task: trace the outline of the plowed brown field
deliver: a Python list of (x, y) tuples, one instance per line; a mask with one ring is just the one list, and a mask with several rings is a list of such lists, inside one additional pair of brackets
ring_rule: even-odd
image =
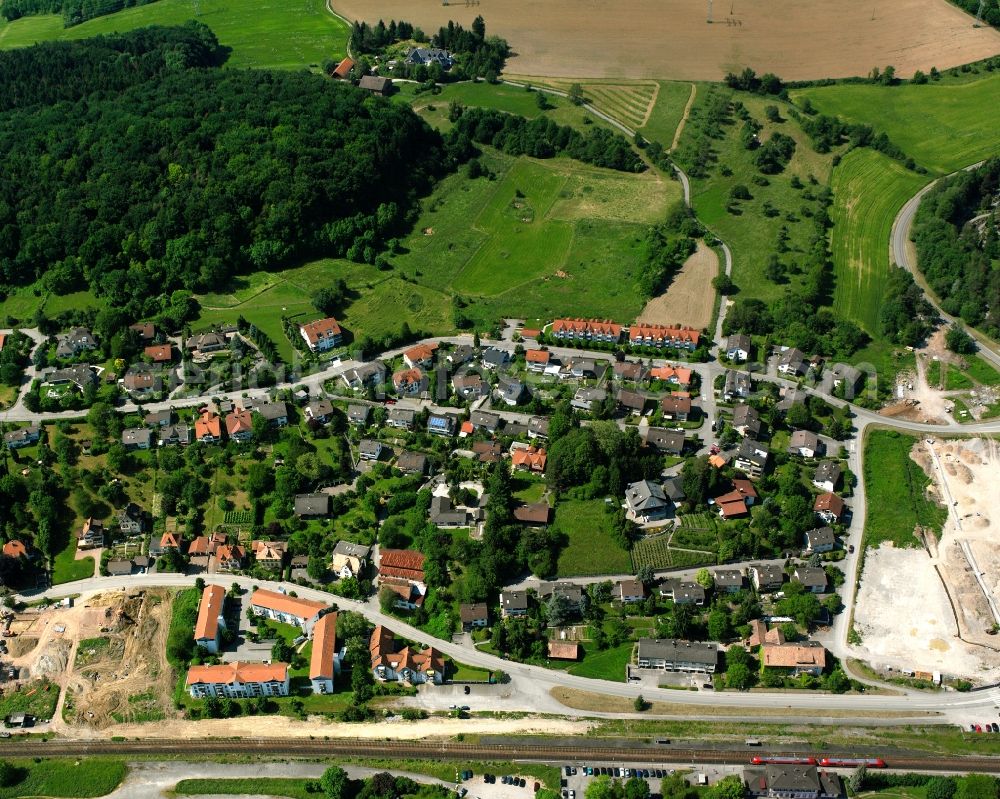
[(901, 78), (936, 65), (940, 70), (1000, 53), (1000, 31), (972, 27), (973, 18), (944, 0), (847, 0), (828, 4), (813, 0), (714, 0), (713, 24), (706, 24), (707, 0), (620, 0), (609, 5), (589, 0), (484, 0), (443, 4), (438, 0), (332, 0), (335, 11), (351, 20), (406, 19), (430, 32), (452, 20), (468, 26), (477, 15), (484, 16), (488, 32), (506, 37), (517, 55), (508, 62), (509, 71), (540, 76), (591, 78), (607, 77), (718, 80), (727, 72), (750, 66), (760, 73), (771, 71), (788, 80), (865, 75), (875, 66), (894, 65)]

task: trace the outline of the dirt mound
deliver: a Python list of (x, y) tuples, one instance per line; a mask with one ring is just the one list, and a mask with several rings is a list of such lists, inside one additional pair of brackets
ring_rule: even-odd
[(39, 639), (36, 637), (23, 636), (10, 639), (8, 643), (8, 652), (12, 658), (19, 658), (24, 656), (31, 652), (37, 645)]
[(49, 641), (30, 669), (31, 676), (35, 678), (53, 678), (66, 672), (72, 645), (68, 640), (54, 639)]

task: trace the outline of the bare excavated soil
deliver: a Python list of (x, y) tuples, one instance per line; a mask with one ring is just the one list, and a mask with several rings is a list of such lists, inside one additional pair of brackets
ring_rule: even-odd
[(623, 0), (610, 6), (589, 0), (480, 0), (468, 3), (431, 0), (333, 0), (336, 12), (352, 20), (405, 19), (431, 33), (451, 19), (468, 27), (476, 16), (483, 15), (489, 32), (506, 37), (516, 54), (507, 64), (512, 73), (553, 77), (606, 78), (656, 78), (686, 80), (717, 80), (748, 65), (760, 73), (771, 71), (788, 80), (866, 75), (875, 66), (894, 65), (899, 76), (910, 77), (915, 70), (941, 69), (982, 59), (1000, 52), (1000, 33), (988, 27), (972, 28), (973, 18), (944, 0), (894, 0), (877, 4), (866, 0), (818, 3), (813, 0), (733, 0), (714, 3), (712, 24), (706, 24), (707, 4), (698, 0)]

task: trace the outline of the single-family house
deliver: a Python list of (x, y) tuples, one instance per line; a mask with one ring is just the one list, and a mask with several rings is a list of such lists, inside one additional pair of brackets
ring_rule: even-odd
[(377, 361), (351, 368), (341, 374), (341, 378), (347, 387), (353, 390), (359, 390), (380, 385), (385, 380), (386, 368), (381, 362)]
[(520, 403), (525, 393), (525, 385), (520, 381), (510, 377), (500, 376), (496, 390), (496, 395), (506, 406), (515, 407)]
[(527, 435), (530, 440), (548, 440), (549, 422), (548, 417), (538, 416), (534, 416), (529, 419), (527, 427)]
[(762, 644), (760, 652), (762, 665), (766, 668), (772, 668), (786, 670), (795, 676), (805, 673), (820, 677), (826, 666), (826, 650), (820, 642), (810, 640), (796, 643), (770, 644)]
[(837, 488), (842, 472), (840, 464), (835, 461), (823, 461), (817, 466), (812, 479), (812, 484), (821, 491), (831, 493)]
[(678, 456), (683, 452), (686, 437), (682, 431), (673, 431), (658, 427), (648, 426), (643, 437), (645, 445), (653, 448), (662, 454)]
[(415, 410), (395, 407), (394, 407), (387, 413), (387, 425), (397, 429), (408, 430), (412, 429), (415, 417)]
[(325, 518), (329, 513), (330, 500), (329, 495), (322, 493), (297, 494), (294, 499), (294, 511), (295, 515), (301, 518), (311, 519)]
[(347, 414), (348, 423), (355, 426), (365, 427), (371, 414), (370, 406), (362, 404), (348, 405)]
[(706, 591), (699, 583), (677, 579), (668, 579), (663, 581), (659, 590), (660, 595), (669, 598), (677, 605), (690, 605), (703, 606), (706, 598)]
[(38, 442), (41, 436), (41, 428), (37, 425), (33, 424), (26, 427), (17, 429), (4, 434), (4, 441), (6, 446), (10, 449), (19, 449), (30, 446)]
[(126, 450), (148, 450), (152, 444), (152, 431), (147, 428), (128, 428), (122, 431), (121, 442)]
[(371, 552), (370, 546), (339, 540), (333, 551), (333, 559), (331, 565), (331, 571), (342, 579), (353, 577), (357, 578), (366, 571), (370, 562)]
[(169, 410), (149, 412), (143, 419), (144, 425), (155, 428), (157, 427), (164, 428), (170, 426), (173, 422), (173, 412)]
[(425, 344), (421, 343), (410, 348), (404, 351), (403, 356), (403, 360), (407, 367), (429, 370), (433, 364), (434, 359), (434, 355), (438, 347), (437, 343)]
[(729, 360), (742, 363), (748, 360), (751, 354), (751, 340), (749, 336), (744, 334), (732, 334), (727, 338), (725, 348), (726, 356)]
[(750, 573), (753, 584), (756, 590), (760, 593), (771, 593), (780, 590), (785, 580), (785, 574), (782, 568), (779, 564), (752, 564), (750, 567)]
[(144, 344), (152, 342), (156, 336), (156, 327), (154, 323), (150, 322), (142, 322), (129, 325), (129, 329), (136, 332), (140, 341)]
[(490, 392), (490, 386), (488, 382), (484, 381), (481, 375), (475, 372), (468, 372), (454, 375), (452, 379), (452, 386), (456, 395), (462, 399), (468, 401), (473, 401), (482, 397), (488, 396)]
[(104, 542), (104, 524), (99, 520), (89, 517), (85, 521), (78, 536), (78, 541), (77, 545), (78, 549), (103, 546)]
[(819, 594), (824, 593), (827, 589), (828, 581), (827, 574), (823, 568), (810, 566), (800, 566), (796, 567), (793, 571), (791, 579), (795, 582), (801, 583), (808, 592)]
[(216, 567), (219, 572), (230, 573), (241, 570), (244, 566), (246, 559), (246, 552), (243, 546), (238, 544), (224, 544), (217, 547), (215, 555)]
[(690, 397), (679, 393), (669, 394), (661, 398), (660, 403), (660, 407), (662, 414), (665, 419), (679, 421), (687, 421), (692, 410), (692, 403)]
[(375, 439), (366, 439), (360, 441), (358, 447), (359, 459), (367, 461), (376, 461), (380, 459), (383, 448), (381, 442)]
[(615, 600), (624, 604), (633, 604), (645, 600), (645, 587), (642, 582), (633, 578), (618, 581), (615, 586), (613, 596)]
[(685, 389), (692, 383), (693, 372), (690, 368), (677, 365), (672, 365), (669, 364), (653, 368), (650, 372), (650, 379), (669, 383)]
[(742, 372), (734, 370), (727, 370), (724, 377), (723, 394), (723, 399), (728, 402), (741, 398), (745, 399), (750, 395), (752, 388), (751, 375), (747, 372)]
[(143, 399), (163, 389), (160, 374), (144, 364), (130, 368), (123, 377), (121, 381), (123, 388), (137, 399)]
[(805, 532), (805, 551), (812, 553), (822, 553), (832, 551), (836, 545), (836, 540), (834, 532), (830, 526), (826, 526)]
[(255, 564), (268, 569), (280, 569), (284, 562), (287, 552), (287, 542), (255, 540), (252, 545), (252, 551), (254, 558)]
[(846, 509), (844, 501), (838, 495), (831, 492), (826, 492), (817, 496), (814, 505), (814, 511), (822, 520), (828, 524), (840, 522)]
[[(316, 422), (320, 424), (327, 424), (330, 420), (333, 414), (334, 410), (332, 403), (327, 399), (319, 399), (308, 402), (304, 409), (304, 414), (307, 420)], [(368, 406), (350, 406), (353, 407), (368, 408)]]
[(415, 396), (427, 390), (428, 386), (428, 379), (426, 374), (419, 369), (411, 368), (407, 368), (393, 373), (392, 378), (393, 387), (398, 394), (402, 396)]
[(612, 367), (612, 372), (615, 379), (621, 381), (626, 381), (639, 382), (645, 379), (647, 375), (647, 371), (641, 362), (635, 361), (621, 360), (614, 363)]
[(723, 568), (716, 570), (713, 574), (715, 589), (719, 592), (729, 594), (737, 593), (744, 588), (745, 580), (744, 574), (742, 570), (737, 568)]
[(607, 398), (607, 390), (597, 387), (580, 387), (576, 391), (570, 403), (572, 408), (588, 412), (592, 410), (595, 403), (603, 403)]
[(839, 363), (832, 366), (830, 370), (830, 375), (833, 386), (838, 389), (843, 389), (844, 396), (848, 399), (853, 399), (857, 391), (864, 386), (866, 377), (865, 373), (853, 366), (847, 364)]
[(174, 359), (173, 345), (166, 343), (165, 344), (153, 345), (144, 348), (144, 357), (148, 358), (154, 364), (160, 365), (171, 363)]
[(327, 317), (299, 326), (299, 331), (309, 350), (314, 353), (327, 351), (334, 348), (342, 342), (342, 330), (336, 319), (332, 317)]
[(410, 475), (424, 475), (427, 470), (427, 456), (420, 452), (408, 451), (401, 451), (396, 460), (395, 467), (405, 474)]
[(525, 351), (525, 361), (527, 370), (534, 372), (543, 372), (550, 362), (551, 358), (551, 353), (546, 350), (535, 349)]
[(505, 618), (525, 616), (528, 611), (528, 596), (526, 591), (520, 590), (508, 590), (501, 591), (499, 598), (500, 609), (502, 617)]
[(117, 514), (118, 525), (121, 532), (126, 535), (137, 535), (145, 532), (148, 526), (146, 513), (135, 503), (129, 502)]
[(527, 446), (514, 449), (512, 447), (511, 458), (512, 466), (516, 469), (542, 473), (545, 471), (547, 459), (546, 450), (532, 446)]
[(253, 407), (249, 409), (259, 414), (265, 419), (270, 427), (275, 427), (279, 428), (287, 426), (288, 422), (288, 405), (283, 401), (258, 401), (253, 403)]
[(642, 480), (631, 484), (626, 488), (625, 499), (628, 517), (640, 524), (645, 524), (650, 522), (664, 519), (672, 509), (673, 504), (665, 495), (660, 485), (647, 480)]
[(186, 446), (192, 442), (192, 428), (186, 424), (176, 424), (167, 426), (161, 429), (159, 433), (158, 440), (159, 446), (175, 446), (179, 445)]
[(428, 513), (429, 521), (437, 527), (446, 528), (468, 527), (470, 523), (470, 517), (467, 508), (454, 506), (448, 496), (433, 496), (431, 502)]
[(79, 364), (67, 368), (46, 370), (43, 374), (42, 380), (44, 385), (54, 386), (71, 385), (82, 392), (97, 384), (98, 378), (94, 369), (88, 364)]
[(432, 413), (428, 416), (427, 423), (427, 432), (431, 434), (447, 437), (454, 436), (456, 424), (456, 419), (453, 415), (447, 414)]
[(3, 557), (14, 559), (28, 558), (28, 548), (23, 541), (16, 539), (12, 539), (3, 545), (2, 552)]
[(71, 358), (84, 351), (96, 349), (98, 345), (96, 340), (88, 329), (84, 327), (76, 327), (71, 329), (65, 334), (59, 337), (57, 341), (56, 356), (60, 358)]
[(766, 468), (769, 454), (766, 446), (750, 438), (744, 438), (736, 453), (734, 464), (736, 468), (742, 471), (753, 479), (759, 478)]
[(522, 523), (532, 525), (543, 525), (548, 523), (551, 515), (551, 507), (544, 501), (522, 505), (514, 509), (513, 513), (516, 520)]
[(470, 345), (462, 344), (456, 346), (446, 355), (446, 360), (449, 365), (454, 368), (460, 366), (474, 359), (475, 350)]
[(475, 431), (482, 431), (492, 435), (496, 433), (502, 421), (500, 415), (482, 411), (473, 411), (470, 415), (470, 421)]
[(229, 345), (228, 340), (224, 334), (213, 332), (209, 332), (193, 335), (186, 340), (185, 346), (193, 356), (208, 354), (226, 349)]
[(577, 642), (549, 639), (547, 642), (547, 658), (568, 661), (578, 661), (580, 657), (580, 646)]
[(807, 369), (806, 359), (803, 353), (795, 347), (782, 349), (778, 361), (777, 369), (782, 374), (790, 376), (798, 376), (804, 374)]
[(226, 429), (229, 439), (238, 443), (246, 443), (252, 440), (253, 436), (253, 427), (252, 414), (248, 411), (244, 409), (235, 409), (225, 416)]
[(479, 628), (487, 628), (489, 621), (488, 607), (486, 603), (464, 603), (460, 605), (460, 620), (463, 626), (463, 630), (467, 632)]
[(206, 444), (218, 443), (222, 441), (222, 422), (219, 416), (208, 410), (204, 410), (195, 424), (195, 437), (198, 442)]
[(493, 347), (482, 350), (480, 358), (480, 362), (484, 369), (494, 370), (507, 367), (510, 361), (509, 353), (503, 350)]
[(814, 432), (807, 430), (794, 430), (791, 435), (788, 450), (790, 454), (797, 455), (808, 458), (813, 458), (822, 453), (824, 449), (823, 443)]
[(761, 431), (761, 423), (759, 413), (756, 409), (749, 405), (745, 404), (741, 404), (734, 407), (732, 421), (732, 426), (742, 437), (747, 438), (757, 439)]

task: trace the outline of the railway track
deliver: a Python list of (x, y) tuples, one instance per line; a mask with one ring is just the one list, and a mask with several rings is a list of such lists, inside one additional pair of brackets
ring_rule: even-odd
[[(0, 757), (73, 756), (108, 755), (128, 757), (142, 755), (187, 756), (264, 754), (270, 756), (400, 758), (497, 761), (586, 762), (749, 765), (751, 754), (744, 750), (717, 750), (643, 745), (603, 745), (599, 742), (569, 745), (549, 744), (478, 744), (453, 742), (363, 741), (308, 739), (251, 738), (197, 740), (145, 739), (128, 741), (30, 740), (4, 740), (0, 746)], [(1000, 774), (1000, 759), (980, 756), (951, 757), (866, 751), (845, 753), (827, 752), (810, 754), (837, 757), (881, 756), (891, 770), (964, 771)], [(754, 754), (767, 754), (758, 749)]]

